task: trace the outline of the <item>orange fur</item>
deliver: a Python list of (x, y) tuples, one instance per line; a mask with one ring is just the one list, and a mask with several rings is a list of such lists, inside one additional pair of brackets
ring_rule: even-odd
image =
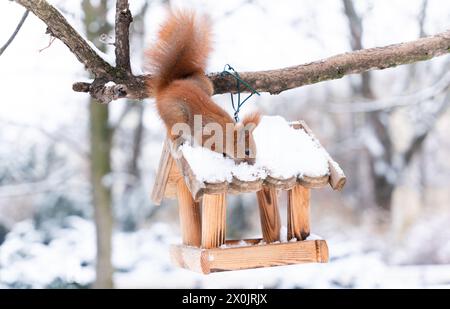
[[(169, 17), (160, 29), (157, 43), (148, 50), (146, 54), (152, 78), (147, 84), (148, 89), (155, 95), (157, 108), (159, 114), (166, 126), (169, 136), (174, 140), (181, 136), (172, 135), (172, 129), (175, 124), (188, 124), (194, 134), (194, 115), (202, 115), (202, 128), (209, 123), (215, 123), (221, 126), (225, 134), (227, 126), (233, 128), (233, 150), (229, 150), (226, 141), (226, 135), (224, 134), (222, 148), (213, 146), (212, 150), (228, 155), (238, 161), (244, 160), (250, 163), (254, 160), (248, 158), (238, 159), (238, 154), (236, 148), (237, 142), (244, 132), (234, 121), (226, 111), (212, 101), (213, 87), (211, 82), (205, 75), (205, 71), (209, 54), (211, 50), (211, 30), (209, 20), (203, 16), (199, 17), (191, 12), (181, 11), (169, 13)], [(251, 151), (246, 148), (246, 152), (256, 156), (256, 149), (250, 133), (245, 139), (247, 143), (245, 147), (252, 147)], [(253, 115), (246, 120), (255, 122), (260, 121), (258, 117)], [(204, 134), (200, 144), (204, 145), (206, 139)]]
[(258, 125), (261, 119), (261, 114), (258, 112), (254, 112), (248, 115), (243, 118), (242, 123), (245, 125), (243, 126), (251, 125), (253, 124), (255, 128)]

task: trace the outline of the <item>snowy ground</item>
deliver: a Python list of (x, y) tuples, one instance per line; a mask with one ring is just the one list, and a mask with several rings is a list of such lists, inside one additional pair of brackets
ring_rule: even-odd
[[(329, 239), (331, 262), (327, 264), (318, 265), (312, 264), (212, 274), (205, 276), (171, 266), (168, 254), (168, 246), (180, 240), (169, 225), (158, 223), (147, 229), (132, 233), (117, 232), (114, 237), (114, 263), (116, 270), (114, 278), (117, 288), (301, 288), (450, 288), (450, 265), (436, 266), (391, 266), (385, 263), (380, 252), (370, 249), (369, 241), (362, 239)], [(36, 231), (28, 220), (20, 223), (9, 233), (5, 242), (0, 248), (0, 287), (32, 287), (36, 288), (51, 287), (84, 287), (89, 285), (94, 277), (93, 262), (95, 253), (94, 240), (94, 231), (92, 223), (78, 217), (68, 217), (63, 228), (53, 228), (44, 232)]]

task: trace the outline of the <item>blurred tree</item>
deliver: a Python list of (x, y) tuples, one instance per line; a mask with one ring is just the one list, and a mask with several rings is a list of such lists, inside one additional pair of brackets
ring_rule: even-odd
[[(108, 105), (103, 105), (91, 98), (89, 106), (90, 136), (90, 152), (91, 180), (97, 241), (96, 273), (95, 288), (113, 288), (113, 282), (112, 278), (113, 270), (111, 256), (113, 220), (112, 207), (112, 198), (110, 185), (107, 181), (107, 177), (111, 172), (111, 162), (112, 132), (108, 122), (109, 116), (109, 109)], [(101, 51), (106, 52), (107, 46), (105, 42), (98, 39), (104, 34), (108, 34), (112, 30), (112, 26), (107, 22), (108, 4), (108, 0), (95, 1), (83, 0), (82, 5), (84, 16), (84, 25), (88, 40), (94, 43)]]
[[(143, 101), (137, 101), (128, 99), (127, 104), (114, 127), (114, 134), (120, 130), (124, 120), (128, 117), (134, 118), (133, 126), (130, 134), (126, 134), (127, 145), (126, 146), (130, 154), (124, 169), (129, 176), (127, 179), (120, 204), (125, 205), (126, 209), (121, 209), (122, 217), (118, 218), (118, 222), (124, 230), (130, 231), (136, 229), (139, 224), (146, 216), (142, 208), (148, 209), (148, 204), (142, 205), (146, 200), (142, 198), (146, 191), (142, 187), (142, 176), (139, 166), (139, 162), (141, 155), (145, 131), (144, 122), (145, 105)], [(149, 5), (149, 1), (144, 1), (142, 7), (133, 17), (132, 30), (130, 34), (130, 43), (135, 51), (134, 56), (139, 59), (144, 59), (146, 29), (145, 28), (145, 18)]]
[[(372, 190), (376, 205), (386, 210), (391, 210), (393, 194), (401, 175), (410, 164), (417, 153), (419, 153), (426, 139), (436, 123), (440, 116), (444, 114), (448, 107), (448, 94), (441, 103), (436, 103), (436, 107), (431, 113), (425, 111), (422, 113), (424, 119), (430, 117), (434, 120), (426, 124), (426, 128), (415, 133), (413, 138), (409, 146), (403, 153), (396, 153), (394, 149), (394, 143), (389, 126), (392, 109), (385, 109), (373, 110), (363, 115), (367, 116), (368, 132), (373, 135), (370, 140), (382, 147), (367, 145), (372, 176), (373, 186)], [(356, 11), (353, 0), (342, 0), (345, 14), (347, 18), (351, 37), (351, 46), (353, 51), (363, 49), (363, 38), (364, 30), (362, 16)], [(370, 72), (365, 72), (361, 74), (361, 83), (356, 87), (354, 87), (356, 95), (368, 100), (374, 100), (376, 96), (372, 88), (372, 76)], [(427, 0), (423, 0), (418, 20), (419, 28), (420, 31), (419, 36), (424, 36), (425, 32), (424, 27), (428, 2)], [(413, 64), (411, 71), (410, 77), (416, 75)]]
[[(389, 128), (386, 119), (388, 116), (384, 110), (371, 112), (367, 115), (367, 119), (374, 135), (384, 148), (384, 152), (380, 153), (368, 152), (370, 162), (373, 184), (373, 192), (376, 204), (384, 209), (390, 209), (394, 186), (387, 171), (379, 168), (381, 164), (387, 167), (392, 165), (392, 157), (393, 146), (389, 134)], [(348, 20), (349, 29), (351, 34), (351, 47), (354, 51), (363, 49), (363, 40), (364, 30), (362, 17), (357, 12), (354, 5), (353, 0), (343, 0), (345, 14)], [(363, 72), (360, 78), (361, 82), (359, 86), (354, 87), (356, 95), (365, 99), (372, 100), (376, 97), (372, 89), (372, 77), (371, 72)]]

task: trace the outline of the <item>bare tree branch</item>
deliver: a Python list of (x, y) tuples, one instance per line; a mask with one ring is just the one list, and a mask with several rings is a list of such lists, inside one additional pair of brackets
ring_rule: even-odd
[(0, 57), (12, 42), (15, 38), (20, 30), (29, 14), (29, 10), (27, 9), (24, 13), (16, 28), (11, 36), (7, 41), (0, 49)]
[(64, 144), (75, 153), (79, 155), (83, 160), (89, 157), (88, 151), (87, 151), (81, 147), (79, 142), (72, 139), (65, 135), (61, 134), (61, 132), (55, 133), (50, 132), (44, 128), (38, 125), (29, 124), (25, 123), (19, 123), (12, 121), (0, 118), (0, 123), (10, 126), (21, 127), (21, 128), (33, 130), (39, 132), (50, 140), (55, 142)]
[[(315, 62), (303, 65), (278, 70), (244, 73), (240, 73), (242, 78), (260, 92), (268, 92), (272, 94), (277, 94), (287, 90), (328, 80), (338, 79), (350, 74), (357, 74), (376, 69), (380, 70), (397, 66), (426, 60), (446, 54), (450, 52), (450, 30), (440, 34), (410, 42), (393, 45), (385, 47), (367, 49), (339, 55)], [(229, 77), (222, 77), (219, 73), (208, 75), (214, 83), (216, 94), (224, 93), (235, 90), (235, 81)]]
[(423, 102), (434, 98), (444, 92), (448, 91), (450, 88), (450, 72), (445, 72), (447, 73), (436, 82), (430, 86), (410, 94), (393, 96), (375, 100), (347, 103), (328, 103), (323, 105), (327, 112), (334, 113), (366, 113), (384, 110), (389, 110), (400, 107), (407, 107), (423, 103)]
[[(367, 49), (339, 55), (311, 63), (282, 69), (256, 72), (246, 72), (240, 73), (241, 77), (258, 91), (278, 94), (284, 91), (329, 80), (338, 79), (350, 74), (357, 74), (376, 69), (384, 69), (426, 60), (446, 54), (450, 52), (450, 30), (442, 33), (407, 43), (398, 44), (380, 48)], [(91, 95), (96, 94), (96, 98), (106, 104), (116, 97), (126, 97), (132, 99), (143, 99), (152, 95), (146, 89), (146, 80), (151, 80), (151, 76), (147, 75), (143, 76), (123, 75), (124, 67), (114, 68), (99, 56), (79, 34), (70, 26), (65, 18), (54, 7), (44, 0), (15, 0), (20, 4), (31, 11), (47, 24), (50, 33), (64, 42), (69, 48), (94, 76), (104, 81), (114, 81), (120, 88), (120, 96), (107, 95), (102, 97), (101, 93), (109, 93), (105, 90), (101, 90), (101, 81), (91, 85), (76, 83), (73, 88), (77, 91), (90, 92)], [(235, 80), (229, 76), (223, 76), (219, 73), (213, 73), (208, 75), (215, 87), (215, 94), (220, 94), (237, 91)], [(247, 91), (243, 87), (240, 91)]]
[(53, 36), (61, 40), (77, 58), (80, 62), (84, 64), (87, 70), (91, 72), (94, 76), (111, 77), (115, 76), (115, 72), (114, 68), (98, 55), (82, 36), (72, 27), (60, 12), (46, 1), (42, 0), (38, 1), (34, 0), (17, 0), (15, 1), (29, 10), (44, 22), (48, 27), (47, 32)]
[(429, 0), (423, 0), (422, 2), (421, 9), (419, 15), (419, 27), (420, 37), (424, 37), (427, 35), (425, 29), (425, 24), (427, 17), (428, 8)]
[(131, 73), (130, 54), (129, 29), (130, 25), (133, 20), (131, 13), (129, 9), (129, 5), (128, 0), (117, 0), (116, 5), (115, 30), (115, 44), (116, 66), (124, 70), (128, 73)]
[(443, 100), (436, 109), (427, 116), (433, 120), (429, 123), (425, 124), (425, 128), (418, 134), (414, 137), (408, 148), (404, 153), (404, 158), (403, 163), (404, 167), (409, 166), (415, 154), (419, 152), (427, 138), (436, 126), (436, 124), (440, 117), (446, 113), (450, 105), (450, 91), (448, 90)]

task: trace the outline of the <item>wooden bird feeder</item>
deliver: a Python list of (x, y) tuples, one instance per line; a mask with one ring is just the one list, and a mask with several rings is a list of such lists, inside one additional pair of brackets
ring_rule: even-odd
[[(263, 180), (246, 182), (233, 178), (233, 182), (213, 183), (199, 182), (187, 161), (182, 155), (174, 156), (170, 141), (166, 140), (163, 149), (152, 194), (152, 201), (159, 206), (164, 198), (177, 198), (179, 207), (179, 213), (182, 235), (182, 244), (171, 246), (171, 258), (177, 266), (205, 274), (220, 271), (226, 271), (307, 263), (328, 263), (328, 248), (325, 240), (306, 240), (310, 234), (310, 189), (321, 188), (329, 184), (335, 190), (341, 190), (345, 184), (346, 178), (339, 166), (328, 154), (329, 175), (316, 178), (306, 177), (286, 179), (278, 179), (269, 175)], [(226, 240), (226, 202), (227, 194), (238, 194), (256, 192), (259, 209), (263, 239)], [(280, 242), (280, 216), (277, 195), (280, 190), (288, 191), (287, 223), (287, 242)], [(314, 139), (314, 135), (304, 121), (290, 123), (295, 129), (303, 130)]]

